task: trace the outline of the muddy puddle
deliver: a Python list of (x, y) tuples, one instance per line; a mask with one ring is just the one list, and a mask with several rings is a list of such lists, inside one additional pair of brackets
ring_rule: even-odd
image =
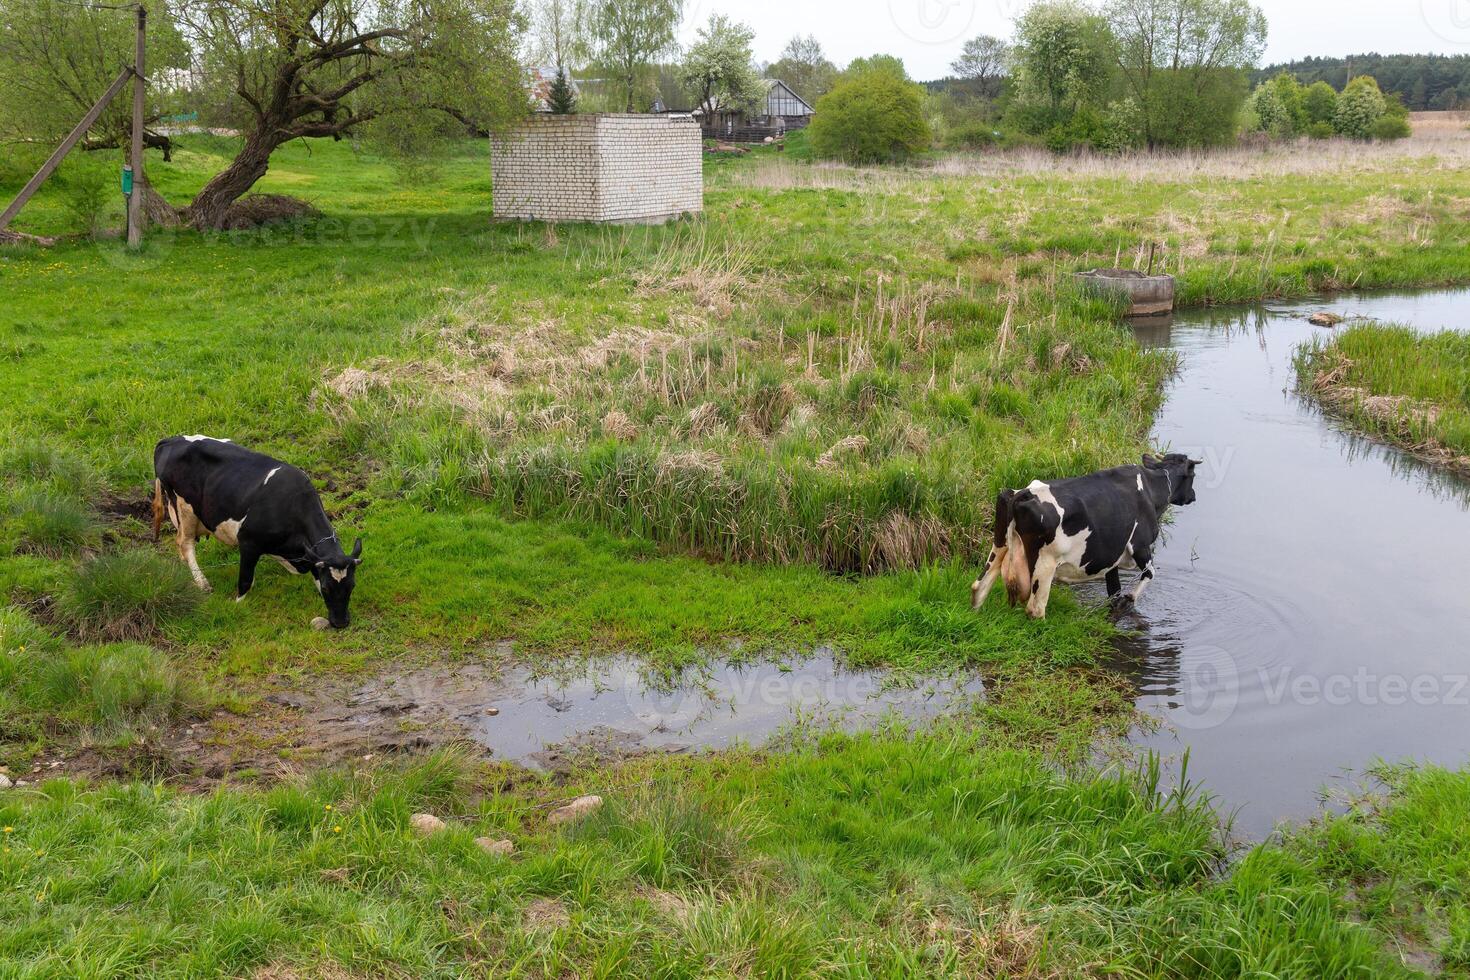
[(1197, 480), (1198, 503), (1176, 511), (1158, 560), (1160, 572), (1133, 621), (1145, 635), (1121, 649), (1117, 665), (1134, 680), (1138, 705), (1166, 722), (1156, 733), (1135, 735), (1136, 743), (1178, 757), (1189, 750), (1189, 775), (1217, 796), (1242, 836), (1262, 837), (1279, 821), (1308, 819), (1318, 810), (1322, 788), (1349, 789), (1375, 761), (1428, 761), (1457, 768), (1470, 762), (1470, 585), (1460, 571), (1470, 539), (1470, 484), (1347, 430), (1294, 393), (1293, 351), (1303, 342), (1327, 332), (1304, 321), (1315, 310), (1401, 323), (1423, 330), (1464, 329), (1470, 322), (1470, 290), (1401, 295), (1357, 295), (1247, 310), (1203, 312), (1134, 327), (1141, 343), (1178, 351), (1181, 366), (1155, 428), (1156, 441), (1206, 460)]
[(984, 695), (983, 681), (976, 677), (921, 678), (905, 685), (880, 672), (842, 670), (829, 654), (804, 659), (717, 666), (686, 673), (675, 686), (649, 680), (635, 659), (600, 660), (557, 675), (537, 674), (523, 667), (441, 666), (381, 677), (352, 688), (292, 703), (316, 745), (351, 747), (353, 751), (394, 751), (435, 743), (446, 737), (468, 738), (488, 751), (492, 758), (533, 768), (556, 769), (575, 761), (603, 761), (648, 752), (677, 752), (728, 748), (740, 743), (757, 746), (795, 725), (818, 725), (853, 730), (875, 727), (891, 719), (921, 724)]

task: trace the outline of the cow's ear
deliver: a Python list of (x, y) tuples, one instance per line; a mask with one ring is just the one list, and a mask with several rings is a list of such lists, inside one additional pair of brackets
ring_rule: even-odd
[(1145, 454), (1142, 458), (1142, 463), (1145, 468), (1156, 468), (1159, 464), (1159, 459), (1151, 454)]
[(325, 561), (317, 561), (314, 566), (319, 570), (324, 570), (327, 566)]
[(361, 564), (362, 540), (359, 536), (355, 541), (353, 549), (350, 556), (357, 564)]

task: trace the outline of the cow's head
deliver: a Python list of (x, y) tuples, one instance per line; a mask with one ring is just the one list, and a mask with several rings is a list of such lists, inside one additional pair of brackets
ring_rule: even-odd
[(1191, 504), (1197, 499), (1193, 484), (1196, 466), (1203, 461), (1190, 459), (1186, 454), (1172, 453), (1159, 458), (1151, 455), (1143, 456), (1143, 464), (1146, 468), (1164, 471), (1168, 476), (1171, 493), (1169, 504), (1176, 506), (1183, 506)]
[(339, 549), (331, 549), (338, 553), (334, 556), (315, 556), (312, 571), (318, 589), (327, 607), (329, 625), (335, 629), (346, 629), (350, 624), (349, 602), (355, 585), (355, 573), (361, 562), (362, 540), (358, 538), (350, 555), (341, 553)]

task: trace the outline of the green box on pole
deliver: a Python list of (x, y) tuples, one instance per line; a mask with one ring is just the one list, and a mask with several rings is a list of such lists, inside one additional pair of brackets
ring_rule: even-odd
[(125, 197), (131, 197), (134, 189), (134, 173), (132, 167), (125, 165), (122, 170), (121, 180), (122, 192)]

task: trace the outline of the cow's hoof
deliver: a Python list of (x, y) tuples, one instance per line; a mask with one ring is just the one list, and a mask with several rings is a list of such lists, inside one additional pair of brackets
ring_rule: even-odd
[(1132, 611), (1136, 605), (1135, 601), (1131, 595), (1121, 594), (1113, 597), (1109, 601), (1109, 606), (1114, 614), (1122, 615)]

